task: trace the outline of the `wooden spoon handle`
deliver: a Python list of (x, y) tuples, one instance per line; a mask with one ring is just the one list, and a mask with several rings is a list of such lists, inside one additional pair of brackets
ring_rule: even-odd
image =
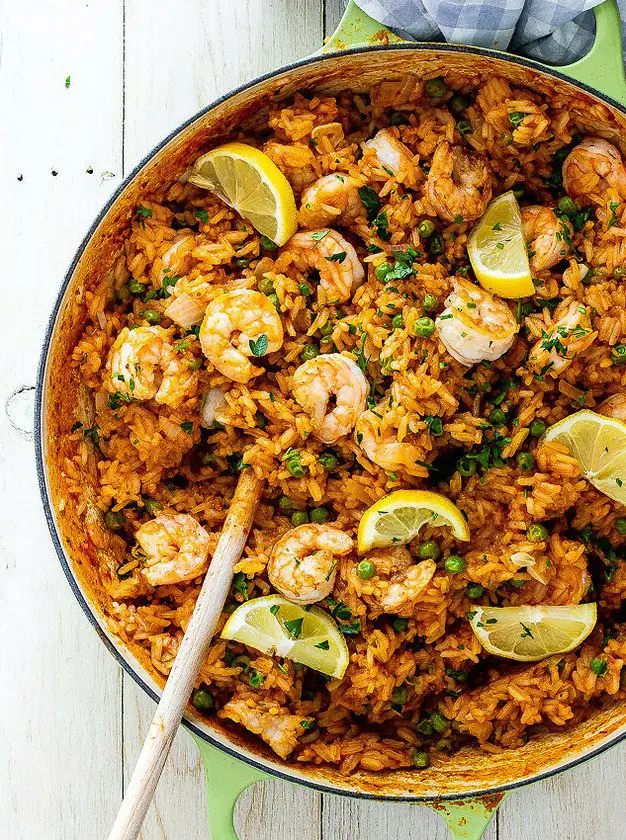
[(251, 468), (242, 472), (217, 545), (190, 621), (182, 641), (113, 827), (108, 840), (136, 840), (155, 790), (172, 742), (179, 726), (196, 679), (209, 647), (232, 582), (234, 566), (242, 554), (265, 482), (255, 476)]

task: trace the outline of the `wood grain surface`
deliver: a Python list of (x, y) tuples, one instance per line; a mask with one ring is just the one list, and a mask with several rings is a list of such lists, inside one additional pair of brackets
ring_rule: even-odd
[[(36, 483), (32, 438), (32, 388), (45, 324), (64, 272), (89, 223), (123, 175), (164, 135), (207, 102), (248, 79), (315, 50), (340, 18), (341, 0), (84, 0), (0, 0), (0, 193), (2, 277), (5, 288), (0, 353), (0, 637), (0, 840), (99, 840), (107, 835), (154, 712), (154, 704), (123, 674), (90, 627), (68, 587), (47, 534)], [(236, 814), (240, 840), (445, 840), (447, 833), (441, 819), (424, 807), (363, 802), (319, 794), (280, 782), (259, 784), (241, 797)], [(626, 747), (619, 747), (575, 771), (509, 795), (487, 834), (487, 840), (617, 840), (626, 836)], [(205, 840), (209, 837), (202, 766), (191, 738), (182, 730), (178, 735), (141, 834), (142, 840)]]

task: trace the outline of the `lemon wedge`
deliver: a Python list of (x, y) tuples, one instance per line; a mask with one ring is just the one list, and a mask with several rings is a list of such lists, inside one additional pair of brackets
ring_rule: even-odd
[(436, 492), (415, 490), (399, 490), (381, 499), (365, 511), (360, 522), (358, 532), (358, 552), (364, 553), (375, 547), (383, 547), (406, 544), (416, 537), (423, 526), (427, 523), (434, 526), (449, 526), (457, 539), (465, 541), (470, 540), (470, 532), (464, 516), (460, 509), (446, 497)]
[(250, 222), (257, 231), (279, 245), (283, 245), (297, 230), (297, 210), (293, 191), (286, 177), (269, 157), (255, 147), (238, 142), (233, 142), (221, 146), (203, 155), (196, 160), (189, 181), (194, 185), (212, 191)]
[(334, 678), (341, 679), (349, 663), (349, 652), (344, 638), (333, 619), (320, 608), (312, 607), (305, 609), (276, 594), (253, 599), (240, 605), (230, 616), (221, 633), (222, 638), (237, 641), (266, 654), (273, 654), (287, 658)]
[(497, 656), (524, 662), (538, 661), (552, 655), (566, 653), (581, 644), (594, 628), (597, 618), (596, 603), (569, 606), (527, 606), (498, 608), (494, 607), (475, 608), (469, 614), (472, 629), (486, 651)]
[(585, 478), (601, 492), (622, 504), (626, 504), (626, 423), (620, 420), (595, 413), (589, 410), (581, 410), (567, 417), (548, 428), (543, 437), (547, 441), (555, 441), (563, 444), (578, 462)]
[(522, 219), (519, 207), (513, 192), (509, 191), (490, 202), (484, 214), (475, 225), (468, 240), (468, 254), (472, 267), (479, 282), (488, 291), (501, 297), (516, 299), (532, 295), (535, 291), (530, 269), (528, 254), (522, 228)]

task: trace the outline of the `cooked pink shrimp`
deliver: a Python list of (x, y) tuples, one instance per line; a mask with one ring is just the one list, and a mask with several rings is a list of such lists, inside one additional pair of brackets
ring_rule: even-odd
[(300, 143), (282, 144), (270, 139), (263, 147), (263, 151), (270, 157), (283, 173), (296, 193), (302, 192), (319, 177), (320, 169), (314, 153), (310, 147)]
[(244, 384), (264, 370), (253, 365), (249, 356), (262, 356), (277, 351), (283, 345), (283, 329), (280, 317), (273, 304), (265, 294), (251, 290), (234, 290), (220, 295), (210, 302), (200, 328), (199, 337), (203, 352), (219, 372), (236, 382)]
[[(416, 169), (413, 164), (413, 156), (408, 147), (398, 138), (397, 129), (387, 128), (378, 131), (374, 137), (362, 144), (364, 149), (373, 149), (381, 167), (401, 182), (411, 186), (416, 186)], [(421, 175), (421, 170), (417, 170)]]
[(331, 594), (335, 583), (337, 563), (336, 558), (350, 553), (353, 548), (353, 539), (342, 530), (327, 525), (315, 524), (305, 524), (292, 529), (276, 542), (272, 550), (267, 569), (269, 579), (272, 584), (284, 597), (297, 604), (309, 604), (322, 600)]
[(158, 403), (177, 407), (184, 399), (193, 395), (197, 387), (198, 379), (197, 371), (190, 371), (188, 365), (180, 355), (176, 353), (170, 339), (170, 332), (158, 326), (146, 326), (130, 330), (126, 327), (122, 329), (110, 350), (107, 365), (106, 387), (112, 393), (118, 393), (127, 401), (141, 401), (153, 399)]
[(619, 151), (614, 145), (601, 138), (587, 137), (570, 152), (563, 164), (562, 171), (564, 189), (573, 198), (589, 199), (598, 204), (604, 204), (606, 199), (605, 195), (608, 189), (614, 189), (621, 199), (626, 200), (626, 171)]
[(356, 289), (364, 281), (365, 273), (354, 247), (337, 232), (328, 228), (319, 230), (298, 232), (288, 242), (285, 247), (296, 256), (296, 265), (301, 264), (303, 270), (312, 269), (319, 271), (320, 281), (318, 291), (318, 298), (324, 298), (320, 302), (327, 303), (344, 302), (348, 300)]
[(302, 722), (311, 721), (300, 714), (296, 715), (290, 714), (275, 700), (263, 694), (262, 696), (233, 696), (218, 712), (219, 717), (228, 719), (243, 726), (254, 734), (259, 735), (281, 758), (286, 759), (297, 745), (298, 737), (305, 733), (306, 729)]
[(321, 178), (305, 190), (302, 196), (298, 219), (301, 227), (310, 229), (319, 228), (331, 225), (348, 226), (359, 218), (365, 218), (365, 209), (357, 191), (361, 185), (358, 180), (344, 173), (334, 172)]
[(372, 600), (386, 613), (408, 616), (412, 615), (420, 598), (432, 580), (437, 567), (432, 559), (424, 560), (415, 564), (409, 551), (402, 547), (373, 549), (365, 555), (367, 559), (373, 562), (376, 568), (376, 575), (366, 587)]
[(530, 253), (530, 267), (533, 274), (545, 269), (549, 269), (569, 254), (571, 247), (571, 237), (573, 233), (573, 229), (569, 221), (558, 218), (552, 209), (542, 205), (534, 205), (521, 208), (523, 231)]
[(467, 152), (460, 146), (452, 146), (446, 141), (441, 141), (435, 150), (425, 188), (426, 197), (435, 210), (438, 216), (448, 221), (453, 221), (459, 217), (465, 220), (472, 220), (482, 216), (492, 196), (492, 173), (490, 165), (482, 155)]
[(152, 586), (173, 584), (193, 579), (206, 572), (208, 565), (208, 554), (216, 548), (217, 537), (204, 529), (195, 518), (187, 514), (161, 514), (140, 527), (134, 535), (141, 549), (146, 556), (142, 573)]
[(597, 408), (597, 412), (603, 415), (611, 417), (626, 422), (626, 393), (617, 393), (604, 400)]
[(164, 274), (172, 277), (179, 276), (183, 276), (189, 273), (193, 262), (192, 257), (192, 251), (195, 244), (195, 238), (191, 235), (180, 234), (175, 237), (170, 246), (161, 258), (164, 268)]
[(368, 410), (363, 412), (358, 419), (355, 428), (355, 440), (371, 461), (384, 469), (392, 471), (400, 470), (412, 475), (424, 476), (424, 468), (417, 463), (424, 459), (424, 452), (407, 441), (400, 442), (397, 437), (397, 430), (391, 426), (383, 429), (384, 415), (379, 406), (376, 411)]
[[(333, 443), (349, 434), (365, 408), (369, 387), (367, 380), (357, 364), (348, 357), (337, 353), (321, 355), (305, 362), (296, 369), (293, 379), (293, 396), (302, 407), (310, 416), (315, 436), (324, 443)], [(329, 410), (330, 401), (334, 401), (334, 406)]]
[(469, 367), (484, 360), (494, 361), (508, 351), (512, 345), (520, 328), (507, 304), (465, 279), (453, 278), (453, 290), (445, 301), (446, 309), (437, 317), (436, 322), (439, 337), (448, 351), (458, 362)]
[(561, 302), (554, 313), (555, 323), (549, 332), (545, 332), (531, 349), (527, 365), (532, 369), (542, 369), (548, 375), (552, 377), (558, 377), (593, 341), (597, 333), (592, 332), (592, 327), (587, 307), (575, 300)]

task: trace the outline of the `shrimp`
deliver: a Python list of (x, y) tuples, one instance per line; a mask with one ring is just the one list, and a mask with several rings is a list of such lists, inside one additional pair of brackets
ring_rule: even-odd
[(609, 188), (615, 191), (621, 199), (626, 200), (626, 171), (619, 151), (614, 145), (601, 138), (587, 137), (570, 152), (563, 163), (562, 171), (563, 185), (568, 195), (574, 198), (590, 199), (596, 204), (604, 204), (606, 199), (605, 194)]
[(106, 387), (112, 393), (120, 394), (125, 401), (133, 400), (142, 401), (153, 399), (158, 403), (176, 407), (187, 397), (193, 396), (197, 387), (198, 379), (197, 371), (191, 371), (180, 355), (175, 352), (170, 340), (170, 332), (158, 326), (143, 326), (130, 330), (126, 328), (122, 329), (111, 348), (107, 363)]
[(391, 471), (402, 470), (410, 475), (425, 476), (424, 467), (419, 465), (417, 461), (423, 461), (424, 451), (405, 441), (398, 441), (396, 429), (390, 426), (383, 428), (384, 414), (381, 418), (380, 406), (376, 412), (369, 410), (363, 412), (358, 419), (355, 428), (355, 440), (372, 462), (385, 469)]
[(262, 368), (254, 366), (248, 357), (253, 355), (260, 356), (279, 350), (283, 343), (283, 329), (280, 317), (275, 307), (268, 297), (256, 291), (240, 289), (222, 294), (209, 303), (199, 334), (202, 350), (218, 371), (233, 381), (243, 384), (263, 372)]
[(318, 178), (320, 174), (319, 164), (311, 148), (300, 143), (286, 144), (281, 144), (271, 139), (263, 145), (263, 150), (281, 170), (296, 193), (300, 193)]
[(408, 186), (417, 186), (413, 156), (409, 149), (399, 138), (397, 133), (392, 128), (386, 128), (378, 131), (372, 139), (365, 141), (362, 145), (364, 149), (372, 149), (380, 166), (397, 179)]
[(548, 333), (542, 329), (542, 337), (531, 349), (528, 361), (529, 368), (542, 370), (543, 374), (548, 374), (553, 377), (558, 377), (572, 362), (579, 355), (588, 348), (598, 334), (592, 331), (592, 327), (587, 307), (576, 300), (570, 300), (559, 305), (554, 313), (555, 323)]
[(603, 415), (611, 417), (626, 422), (626, 393), (616, 393), (603, 401), (597, 408), (597, 412)]
[(298, 604), (309, 604), (322, 600), (331, 594), (335, 583), (337, 563), (336, 557), (349, 554), (353, 548), (353, 540), (349, 535), (338, 529), (327, 525), (315, 524), (305, 524), (292, 529), (276, 542), (272, 550), (267, 569), (269, 579), (273, 586), (284, 596), (291, 601)]
[[(318, 292), (319, 303), (334, 303), (347, 301), (365, 278), (365, 272), (353, 246), (334, 230), (323, 229), (314, 231), (303, 231), (295, 234), (286, 246), (296, 257), (296, 266), (300, 261), (304, 269), (312, 269), (319, 271), (320, 281)], [(321, 296), (325, 300), (319, 300)]]
[(453, 221), (459, 217), (466, 221), (476, 219), (483, 214), (492, 196), (492, 171), (487, 161), (482, 155), (468, 153), (460, 146), (452, 146), (446, 141), (441, 141), (435, 150), (425, 188), (426, 197), (436, 211), (437, 215), (448, 221)]
[(367, 553), (366, 559), (371, 560), (376, 567), (376, 576), (369, 587), (371, 600), (379, 606), (382, 612), (406, 616), (412, 615), (420, 598), (432, 580), (437, 568), (435, 562), (430, 559), (413, 564), (413, 557), (407, 549), (402, 547), (375, 549)]
[(521, 208), (521, 213), (524, 236), (530, 252), (530, 267), (533, 274), (545, 269), (549, 269), (569, 254), (571, 247), (571, 237), (573, 233), (573, 229), (569, 221), (558, 218), (552, 209), (541, 205), (533, 205)]
[(281, 758), (286, 759), (297, 745), (299, 736), (304, 734), (306, 730), (304, 723), (311, 723), (311, 718), (303, 718), (302, 714), (295, 715), (287, 713), (284, 708), (275, 700), (268, 697), (264, 694), (261, 700), (251, 696), (236, 696), (230, 699), (218, 712), (219, 717), (229, 719), (243, 726), (254, 734), (259, 735)]
[(172, 243), (161, 258), (164, 268), (164, 274), (169, 274), (170, 277), (183, 276), (188, 274), (192, 266), (192, 251), (195, 245), (195, 238), (190, 235), (179, 235), (174, 238)]
[[(303, 409), (310, 415), (314, 433), (320, 441), (330, 444), (349, 434), (365, 408), (369, 387), (367, 380), (357, 364), (349, 357), (338, 354), (326, 354), (307, 361), (298, 367), (293, 376), (293, 396)], [(335, 407), (328, 409), (332, 399)]]
[(322, 177), (304, 191), (298, 216), (300, 227), (308, 229), (319, 228), (335, 224), (343, 226), (348, 226), (360, 218), (365, 218), (365, 209), (358, 192), (361, 183), (355, 178), (346, 174), (336, 172)]
[(462, 364), (468, 367), (484, 360), (495, 361), (510, 349), (519, 330), (519, 326), (509, 307), (502, 301), (495, 298), (481, 288), (464, 279), (453, 278), (453, 290), (445, 301), (446, 308), (436, 320), (439, 337), (452, 357)]
[(161, 514), (140, 527), (135, 534), (138, 543), (146, 558), (142, 573), (152, 586), (173, 584), (190, 580), (204, 574), (208, 567), (208, 554), (214, 550), (217, 543), (217, 537), (204, 529), (195, 518), (187, 514)]

